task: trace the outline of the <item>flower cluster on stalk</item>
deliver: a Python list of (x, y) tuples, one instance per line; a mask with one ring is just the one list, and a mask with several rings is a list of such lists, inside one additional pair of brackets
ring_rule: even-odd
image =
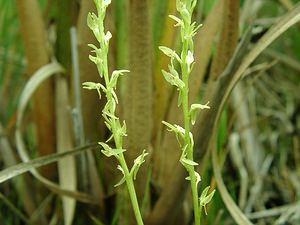
[[(100, 99), (103, 93), (106, 97), (107, 101), (102, 111), (102, 115), (105, 120), (104, 123), (110, 131), (111, 135), (106, 142), (99, 142), (102, 148), (101, 152), (106, 156), (109, 157), (113, 156), (117, 158), (120, 163), (117, 168), (122, 172), (123, 176), (121, 180), (115, 186), (120, 185), (126, 181), (126, 176), (129, 176), (134, 179), (136, 178), (136, 174), (139, 168), (144, 161), (148, 153), (144, 150), (141, 155), (134, 160), (134, 164), (128, 174), (126, 174), (127, 166), (123, 154), (126, 150), (123, 147), (123, 137), (127, 136), (126, 131), (126, 122), (124, 121), (121, 123), (119, 118), (116, 115), (116, 108), (118, 103), (118, 99), (115, 90), (116, 90), (119, 77), (130, 71), (128, 70), (114, 70), (111, 75), (109, 75), (108, 68), (108, 57), (109, 43), (112, 35), (109, 31), (105, 32), (104, 27), (104, 20), (107, 8), (111, 2), (111, 0), (94, 0), (97, 8), (97, 15), (94, 13), (89, 13), (87, 19), (87, 23), (89, 27), (93, 32), (100, 45), (100, 48), (92, 44), (87, 45), (92, 48), (91, 52), (95, 55), (89, 55), (89, 59), (96, 64), (100, 78), (103, 78), (105, 84), (90, 82), (83, 82), (83, 88), (91, 90), (97, 90)], [(113, 139), (115, 143), (115, 148), (110, 147), (107, 143)]]

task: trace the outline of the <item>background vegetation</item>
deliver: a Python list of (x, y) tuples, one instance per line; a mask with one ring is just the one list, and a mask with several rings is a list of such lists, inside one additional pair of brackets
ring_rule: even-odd
[[(89, 52), (88, 43), (95, 43), (93, 35), (86, 24), (87, 13), (95, 10), (93, 0), (16, 0), (10, 1), (0, 0), (0, 169), (0, 223), (4, 225), (33, 224), (79, 224), (135, 224), (125, 186), (114, 188), (120, 177), (116, 162), (100, 154), (100, 148), (96, 143), (107, 139), (110, 135), (101, 118), (100, 113), (105, 103), (96, 93), (82, 89), (81, 83), (85, 81), (98, 81), (99, 76), (95, 67), (88, 59)], [(297, 0), (211, 0), (198, 2), (194, 18), (199, 23), (203, 24), (195, 38), (195, 64), (190, 80), (190, 102), (210, 103), (210, 110), (200, 112), (198, 121), (193, 128), (195, 143), (195, 158), (199, 165), (197, 169), (202, 178), (201, 189), (209, 185), (217, 190), (212, 202), (207, 207), (208, 216), (203, 215), (203, 224), (300, 224), (300, 218), (300, 93), (300, 6)], [(177, 92), (168, 85), (161, 74), (162, 69), (166, 70), (169, 60), (157, 49), (161, 44), (178, 50), (178, 31), (167, 15), (176, 13), (175, 0), (113, 0), (106, 17), (106, 26), (113, 36), (110, 48), (110, 70), (125, 68), (131, 70), (130, 74), (122, 78), (118, 90), (119, 101), (118, 114), (126, 120), (128, 136), (125, 141), (127, 161), (131, 163), (144, 148), (150, 153), (140, 170), (135, 184), (145, 223), (151, 225), (186, 225), (192, 222), (192, 204), (189, 185), (185, 180), (186, 172), (178, 160), (181, 154), (175, 137), (163, 127), (161, 120), (181, 124), (181, 111), (177, 106)]]

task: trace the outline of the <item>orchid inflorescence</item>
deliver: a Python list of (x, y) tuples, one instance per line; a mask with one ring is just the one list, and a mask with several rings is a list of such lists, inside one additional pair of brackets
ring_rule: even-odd
[[(100, 99), (103, 93), (106, 97), (107, 101), (102, 111), (102, 115), (104, 119), (105, 124), (112, 134), (106, 142), (99, 142), (102, 148), (101, 152), (108, 157), (114, 156), (120, 164), (116, 168), (121, 171), (123, 176), (119, 182), (115, 186), (115, 187), (120, 185), (126, 183), (138, 225), (142, 225), (143, 223), (137, 200), (136, 194), (133, 183), (136, 178), (137, 173), (140, 167), (145, 160), (145, 158), (148, 154), (144, 149), (142, 154), (135, 159), (132, 168), (129, 170), (123, 153), (127, 150), (123, 148), (123, 137), (127, 136), (126, 131), (126, 122), (124, 121), (121, 123), (119, 118), (116, 115), (116, 108), (118, 103), (118, 99), (115, 91), (119, 77), (130, 71), (126, 70), (114, 70), (111, 75), (109, 75), (108, 64), (108, 60), (109, 42), (113, 35), (109, 31), (105, 32), (104, 27), (104, 21), (107, 8), (111, 2), (111, 0), (94, 0), (97, 10), (97, 15), (93, 13), (88, 13), (87, 23), (89, 27), (93, 32), (100, 45), (99, 48), (92, 44), (88, 45), (93, 49), (92, 51), (96, 55), (89, 55), (89, 59), (96, 64), (100, 78), (103, 78), (105, 85), (100, 83), (88, 82), (83, 82), (83, 88), (91, 90), (97, 90)], [(107, 143), (113, 139), (115, 143), (115, 148), (110, 147)]]
[[(194, 211), (195, 225), (199, 225), (200, 223), (202, 206), (206, 210), (205, 206), (210, 202), (215, 192), (215, 190), (208, 194), (209, 187), (206, 187), (199, 198), (198, 192), (198, 185), (201, 180), (200, 175), (196, 172), (194, 167), (198, 165), (193, 159), (193, 155), (194, 143), (193, 136), (190, 130), (190, 124), (194, 125), (198, 111), (204, 109), (209, 109), (208, 103), (204, 105), (200, 104), (195, 104), (189, 105), (189, 99), (188, 94), (189, 90), (188, 83), (189, 79), (194, 63), (194, 49), (193, 38), (201, 25), (196, 26), (196, 22), (192, 22), (192, 14), (198, 0), (176, 0), (176, 8), (180, 15), (180, 18), (173, 15), (168, 16), (176, 22), (175, 27), (180, 27), (180, 34), (182, 46), (181, 54), (176, 53), (176, 51), (164, 46), (160, 46), (159, 49), (170, 58), (170, 64), (168, 67), (169, 71), (162, 70), (162, 74), (167, 82), (176, 87), (179, 93), (178, 98), (178, 107), (182, 106), (184, 118), (184, 128), (176, 124), (173, 125), (163, 120), (163, 124), (167, 126), (170, 131), (174, 132), (181, 148), (182, 152), (180, 159), (181, 164), (185, 167), (189, 174), (189, 175), (186, 179), (190, 181), (192, 190)], [(180, 64), (180, 72), (175, 69), (176, 64)]]

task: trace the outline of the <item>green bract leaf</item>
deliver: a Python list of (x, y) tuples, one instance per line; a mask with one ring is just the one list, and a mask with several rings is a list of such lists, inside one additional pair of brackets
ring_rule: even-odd
[(184, 138), (185, 132), (185, 131), (181, 126), (174, 124), (176, 125), (173, 125), (165, 121), (163, 121), (161, 122), (169, 128), (169, 131), (172, 131), (176, 133), (177, 134), (178, 134), (183, 138)]
[(191, 105), (190, 114), (191, 122), (194, 126), (195, 123), (197, 114), (200, 109), (202, 110), (203, 109), (210, 109), (209, 105), (208, 107), (209, 102), (208, 101), (205, 105), (199, 104), (193, 104)]
[(169, 82), (172, 85), (176, 86), (180, 89), (182, 90), (185, 86), (184, 82), (178, 77), (173, 75), (172, 73), (168, 72), (167, 72), (164, 70), (162, 70), (162, 72), (164, 76), (164, 77), (168, 83)]
[(190, 166), (196, 166), (199, 164), (191, 160), (184, 157), (185, 158), (181, 158), (180, 161), (185, 167), (189, 165)]
[(183, 4), (181, 0), (176, 0), (176, 8), (179, 13), (182, 9), (183, 7)]
[(112, 35), (108, 30), (104, 37), (104, 41), (108, 44), (110, 39), (112, 38)]
[(109, 114), (114, 114), (114, 113), (116, 109), (116, 103), (114, 99), (110, 99), (112, 100), (108, 100), (104, 107), (105, 108), (101, 111), (106, 112), (108, 112), (104, 114), (108, 115), (107, 114), (107, 113)]
[(181, 10), (180, 13), (182, 17), (182, 19), (184, 23), (184, 24), (188, 24), (188, 26), (191, 22), (191, 14), (187, 9), (185, 5), (184, 5)]
[[(113, 139), (114, 135), (112, 133), (111, 136), (104, 142), (107, 143)], [(107, 123), (106, 120), (105, 122)]]
[(194, 144), (193, 136), (192, 132), (189, 132), (189, 135), (191, 147), (193, 150)]
[(116, 187), (122, 185), (125, 181), (125, 176), (123, 176), (120, 181), (116, 184), (113, 186)]
[(95, 50), (92, 52), (95, 52), (100, 49), (98, 48), (93, 44), (89, 44), (87, 45), (93, 49)]
[(101, 84), (100, 83), (88, 82), (84, 82), (83, 84), (83, 88), (86, 89), (91, 90), (96, 89), (98, 93), (99, 97), (100, 98), (101, 98), (101, 94), (100, 90), (101, 88), (103, 92), (106, 92), (106, 88)]
[(171, 58), (175, 58), (180, 64), (181, 62), (181, 60), (177, 53), (173, 50), (167, 47), (163, 46), (159, 46), (159, 48), (163, 53)]
[(177, 26), (183, 26), (184, 24), (182, 20), (177, 17), (173, 15), (170, 15), (168, 16), (177, 22), (174, 26), (176, 27)]
[(100, 151), (106, 156), (109, 157), (113, 156), (118, 157), (119, 154), (124, 152), (127, 150), (123, 149), (112, 149), (110, 146), (103, 142), (98, 142), (98, 144), (100, 144), (103, 148), (104, 149)]
[(113, 98), (116, 104), (118, 104), (118, 99), (116, 94), (113, 88), (110, 89), (110, 90), (113, 96)]
[(126, 122), (124, 120), (123, 122), (123, 126), (117, 131), (120, 136), (127, 136), (126, 132), (127, 132)]
[(195, 35), (197, 32), (199, 28), (203, 26), (203, 24), (198, 24), (200, 25), (196, 26), (196, 22), (193, 22), (191, 26), (192, 30), (191, 31), (191, 35), (192, 37), (195, 36)]
[(99, 57), (95, 56), (89, 55), (89, 59), (97, 65), (98, 65), (102, 63), (102, 61)]
[(116, 105), (115, 100), (109, 100), (106, 104), (103, 110), (102, 109), (103, 114), (102, 114), (105, 119), (108, 120), (110, 120), (106, 117), (108, 116), (110, 118), (114, 119), (118, 119), (114, 114), (116, 107)]
[(191, 10), (193, 11), (197, 3), (197, 0), (192, 0), (191, 5)]
[(117, 117), (108, 111), (103, 111), (103, 116), (106, 117), (107, 116), (113, 119), (119, 119)]
[(173, 65), (171, 66), (172, 65), (168, 65), (168, 66), (170, 73), (177, 77), (179, 77), (179, 75), (177, 71), (175, 69)]
[[(196, 186), (198, 186), (198, 184), (201, 180), (201, 178), (199, 174), (199, 172), (198, 174), (195, 170), (194, 172), (196, 179)], [(191, 180), (190, 176), (189, 176), (184, 179), (188, 180)]]
[(118, 79), (120, 75), (123, 75), (125, 73), (131, 72), (128, 70), (116, 70), (112, 72), (112, 75), (109, 83), (109, 87), (114, 88), (116, 88)]
[[(185, 131), (181, 126), (174, 124), (176, 125), (173, 125), (165, 121), (163, 121), (161, 122), (169, 128), (168, 131), (173, 131), (175, 133), (176, 137), (177, 140), (180, 146), (181, 146), (182, 143), (180, 142), (184, 140)], [(181, 140), (179, 140), (179, 135), (181, 138)]]
[(84, 82), (83, 84), (83, 88), (86, 89), (91, 90), (95, 89), (99, 89), (101, 85), (100, 83), (90, 82)]
[(117, 169), (120, 170), (123, 176), (120, 181), (116, 184), (113, 186), (115, 187), (119, 186), (124, 183), (126, 179), (125, 178), (125, 174), (123, 168), (119, 165), (118, 164)]
[(145, 162), (145, 158), (149, 153), (146, 152), (146, 150), (143, 150), (142, 154), (139, 156), (134, 160), (134, 164), (130, 172), (130, 173), (133, 177), (133, 179), (136, 179), (136, 175), (139, 169), (142, 164), (143, 163)]
[(97, 24), (98, 17), (93, 13), (88, 13), (87, 19), (87, 23), (90, 29), (93, 30), (97, 29), (98, 23)]
[[(109, 122), (105, 121), (104, 122), (107, 128), (111, 131), (111, 126)], [(105, 141), (108, 142), (110, 140)], [(109, 137), (109, 139), (110, 139), (110, 138)]]
[[(98, 144), (102, 146), (104, 150), (101, 150), (101, 152), (107, 156), (107, 155), (109, 155), (109, 154), (112, 150), (112, 148), (108, 145), (107, 144), (102, 142), (98, 142)], [(110, 157), (112, 155), (109, 156), (107, 157)]]
[(178, 99), (177, 103), (178, 107), (180, 107), (182, 103), (182, 92), (180, 89), (178, 95)]

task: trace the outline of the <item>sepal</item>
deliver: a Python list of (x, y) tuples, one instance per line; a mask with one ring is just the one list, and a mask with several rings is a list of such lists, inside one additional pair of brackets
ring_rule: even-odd
[(146, 150), (143, 150), (142, 154), (139, 156), (134, 160), (134, 164), (131, 169), (130, 173), (134, 180), (136, 179), (136, 176), (139, 169), (141, 165), (145, 162), (145, 158), (149, 153), (146, 152)]

